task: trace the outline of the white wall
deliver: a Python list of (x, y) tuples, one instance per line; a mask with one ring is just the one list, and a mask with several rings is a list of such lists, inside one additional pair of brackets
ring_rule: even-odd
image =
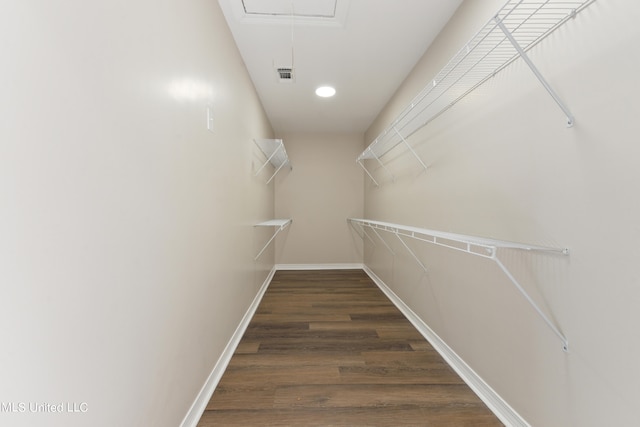
[[(640, 3), (628, 0), (597, 1), (531, 51), (530, 56), (577, 117), (575, 127), (566, 129), (564, 116), (522, 61), (517, 61), (410, 139), (430, 168), (425, 173), (407, 150), (399, 149), (384, 157), (396, 179), (395, 183), (371, 164), (382, 184), (378, 189), (366, 181), (365, 214), (367, 218), (473, 235), (570, 248), (570, 257), (502, 251), (500, 257), (568, 337), (570, 353), (563, 353), (560, 341), (491, 261), (423, 244), (413, 244), (430, 271), (424, 275), (404, 248), (388, 237), (398, 254), (394, 257), (381, 245), (365, 247), (365, 262), (490, 385), (533, 426), (628, 426), (637, 424), (636, 402), (640, 397), (640, 342), (636, 339), (640, 298), (638, 274), (640, 200), (637, 193), (640, 180), (638, 133), (640, 57), (636, 54), (640, 36)], [(368, 143), (374, 138), (482, 24), (502, 5), (503, 1), (465, 1), (433, 46), (429, 50), (364, 137)]]
[[(251, 224), (274, 216), (273, 187), (251, 173), (259, 159), (251, 139), (273, 135), (217, 2), (208, 0), (154, 1), (9, 0), (0, 5), (1, 68), (0, 129), (0, 323), (2, 330), (0, 397), (0, 424), (15, 426), (179, 426), (275, 260), (272, 248), (255, 264), (253, 257), (266, 235)], [(74, 404), (85, 413), (53, 413), (51, 407), (29, 408), (33, 404), (61, 404)], [(215, 132), (206, 131), (205, 112), (207, 103), (213, 108)], [(10, 414), (10, 403), (19, 412)]]
[(293, 224), (277, 238), (276, 255), (276, 264), (362, 264), (362, 241), (350, 231), (346, 218), (362, 216), (364, 203), (363, 184), (363, 170), (354, 162), (362, 147), (362, 134), (292, 133), (279, 135), (283, 140), (293, 167), (291, 171), (281, 171), (276, 178), (275, 195), (276, 217), (293, 218)]

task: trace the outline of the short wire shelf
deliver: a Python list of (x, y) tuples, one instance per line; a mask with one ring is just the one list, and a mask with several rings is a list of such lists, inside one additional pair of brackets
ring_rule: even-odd
[(276, 227), (274, 233), (264, 246), (254, 258), (254, 260), (257, 260), (267, 248), (272, 241), (274, 240), (277, 235), (293, 222), (289, 217), (288, 219), (273, 219), (258, 223), (253, 226), (258, 227)]
[(282, 139), (254, 139), (255, 144), (257, 145), (264, 155), (266, 159), (260, 168), (256, 171), (255, 176), (256, 176), (264, 169), (267, 164), (271, 164), (274, 168), (274, 172), (268, 180), (267, 184), (271, 182), (276, 175), (283, 167), (287, 166), (292, 170), (292, 166), (287, 154)]

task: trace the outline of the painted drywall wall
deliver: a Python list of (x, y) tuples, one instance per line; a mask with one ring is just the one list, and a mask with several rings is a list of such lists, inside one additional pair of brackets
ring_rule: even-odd
[(277, 238), (276, 264), (362, 264), (362, 241), (350, 231), (346, 218), (363, 214), (363, 171), (355, 162), (355, 158), (362, 148), (362, 134), (291, 133), (279, 135), (283, 140), (294, 169), (289, 171), (280, 172), (276, 179), (275, 192), (275, 210), (278, 217), (293, 219), (293, 224)]
[[(273, 217), (273, 185), (265, 186), (265, 176), (252, 176), (261, 159), (251, 138), (274, 136), (216, 1), (203, 0), (131, 1), (32, 0), (3, 2), (0, 6), (0, 37), (2, 41), (0, 115), (0, 322), (2, 333), (0, 396), (0, 424), (15, 426), (177, 426), (182, 421), (274, 262), (273, 247), (255, 263), (252, 258), (269, 234), (253, 228), (253, 223)], [(213, 112), (213, 133), (207, 130), (207, 105)]]
[[(381, 245), (365, 244), (365, 262), (532, 426), (637, 425), (636, 402), (640, 397), (639, 372), (640, 344), (635, 330), (640, 321), (637, 308), (640, 298), (637, 270), (640, 206), (637, 194), (640, 181), (638, 107), (640, 62), (636, 47), (640, 39), (640, 3), (624, 0), (597, 1), (530, 51), (530, 57), (576, 116), (575, 127), (565, 128), (565, 117), (522, 61), (513, 63), (409, 140), (429, 167), (425, 172), (407, 150), (400, 147), (383, 158), (395, 178), (395, 182), (372, 162), (370, 166), (382, 185), (365, 184), (365, 214), (366, 218), (458, 233), (567, 248), (572, 252), (568, 257), (509, 251), (499, 251), (499, 257), (569, 339), (569, 353), (562, 352), (561, 343), (495, 264), (485, 259), (421, 243), (409, 243), (429, 269), (425, 274), (393, 236), (386, 238), (396, 253), (394, 257)], [(465, 1), (365, 136), (369, 143), (504, 2)]]

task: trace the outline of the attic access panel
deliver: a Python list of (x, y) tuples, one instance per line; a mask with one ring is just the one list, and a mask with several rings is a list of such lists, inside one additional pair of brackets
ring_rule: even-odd
[(304, 0), (242, 0), (244, 11), (246, 15), (271, 16), (290, 16), (310, 18), (335, 18), (337, 5), (337, 0), (316, 0), (312, 1)]

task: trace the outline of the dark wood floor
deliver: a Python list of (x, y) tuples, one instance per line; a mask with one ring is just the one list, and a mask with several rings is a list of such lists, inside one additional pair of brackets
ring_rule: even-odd
[(277, 271), (262, 301), (199, 423), (199, 427), (226, 426), (503, 426), (499, 421), (377, 287), (362, 270), (330, 270), (326, 271)]

